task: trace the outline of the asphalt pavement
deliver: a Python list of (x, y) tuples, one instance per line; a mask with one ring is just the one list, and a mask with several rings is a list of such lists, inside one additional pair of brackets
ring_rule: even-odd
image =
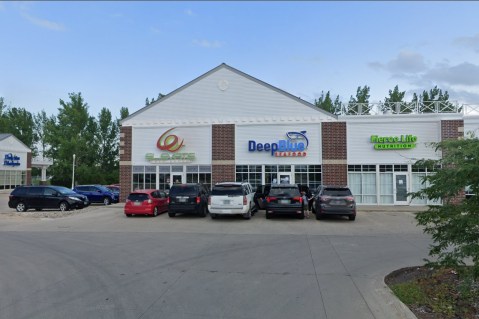
[(16, 216), (15, 211), (4, 205), (6, 196), (0, 196), (0, 318), (213, 318), (263, 318), (394, 319), (415, 317), (391, 292), (384, 282), (384, 276), (399, 268), (423, 264), (431, 240), (416, 225), (413, 211), (360, 211), (355, 222), (337, 218), (323, 220), (280, 218), (266, 220), (262, 210), (250, 220), (232, 217), (215, 220), (193, 216), (178, 216), (170, 219), (166, 213), (154, 218), (144, 217), (125, 218), (122, 203), (106, 206), (99, 205), (67, 217), (57, 218), (36, 218)]

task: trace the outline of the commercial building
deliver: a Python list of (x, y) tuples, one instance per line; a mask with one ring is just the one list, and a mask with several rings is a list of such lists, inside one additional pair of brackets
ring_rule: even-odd
[(29, 148), (12, 134), (0, 133), (0, 157), (2, 161), (2, 165), (0, 167), (0, 190), (7, 190), (14, 189), (17, 185), (31, 184), (31, 173), (32, 153)]
[(449, 104), (443, 106), (436, 104), (416, 106), (406, 105), (395, 105), (375, 114), (369, 105), (359, 105), (348, 115), (336, 115), (323, 111), (312, 104), (227, 65), (222, 64), (121, 121), (120, 146), (120, 165), (121, 201), (132, 189), (143, 188), (168, 189), (173, 182), (200, 182), (210, 185), (224, 181), (249, 181), (253, 186), (270, 183), (288, 182), (309, 185), (312, 189), (321, 184), (350, 185), (358, 204), (397, 205), (428, 205), (428, 200), (411, 200), (406, 193), (419, 189), (421, 177), (432, 172), (414, 165), (415, 161), (422, 158), (438, 159), (441, 155), (427, 144), (447, 139), (464, 137), (465, 127), (471, 131), (479, 128), (478, 116), (466, 116), (465, 111)]

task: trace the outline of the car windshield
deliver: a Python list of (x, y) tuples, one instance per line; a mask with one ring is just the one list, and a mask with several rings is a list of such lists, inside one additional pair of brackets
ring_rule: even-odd
[(77, 195), (79, 194), (70, 189), (65, 187), (54, 187), (54, 189), (63, 195)]
[(351, 196), (352, 194), (350, 190), (349, 189), (341, 188), (327, 188), (323, 191), (323, 195), (334, 196)]
[(170, 196), (196, 196), (197, 192), (197, 191), (196, 187), (187, 185), (179, 185), (177, 186), (173, 186), (170, 190)]
[(277, 188), (271, 188), (270, 192), (269, 193), (270, 196), (288, 196), (293, 197), (300, 196), (300, 194), (298, 188), (293, 187), (289, 188), (283, 187), (279, 187)]
[(214, 186), (212, 190), (211, 195), (221, 196), (228, 195), (237, 195), (241, 196), (243, 195), (242, 188), (240, 185), (222, 185), (220, 186)]
[(148, 195), (144, 193), (132, 193), (128, 196), (128, 200), (135, 201), (141, 201), (148, 200)]

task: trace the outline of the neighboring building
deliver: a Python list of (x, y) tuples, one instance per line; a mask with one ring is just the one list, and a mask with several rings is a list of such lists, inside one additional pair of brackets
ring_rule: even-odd
[[(419, 158), (441, 158), (428, 144), (450, 138), (464, 137), (464, 112), (412, 114), (350, 115), (336, 116), (320, 109), (310, 103), (224, 64), (217, 67), (149, 105), (132, 114), (121, 122), (120, 145), (120, 167), (121, 201), (132, 189), (143, 188), (168, 189), (173, 182), (201, 182), (211, 186), (215, 183), (225, 181), (248, 181), (254, 186), (267, 183), (286, 182), (306, 184), (313, 188), (321, 184), (349, 185), (360, 204), (394, 205), (427, 204), (428, 201), (410, 200), (406, 193), (420, 188), (420, 176), (431, 173), (412, 164)], [(471, 129), (479, 128), (479, 119), (468, 124)]]
[(0, 190), (13, 189), (19, 185), (27, 185), (31, 184), (31, 173), (32, 153), (30, 149), (12, 134), (0, 134), (0, 156), (3, 164), (0, 167)]

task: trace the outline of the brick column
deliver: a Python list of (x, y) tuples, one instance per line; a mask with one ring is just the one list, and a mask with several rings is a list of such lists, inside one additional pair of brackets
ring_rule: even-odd
[(347, 185), (347, 145), (346, 122), (323, 122), (321, 127), (322, 131), (322, 184), (327, 185)]
[(26, 185), (31, 185), (32, 183), (32, 153), (30, 152), (27, 153), (26, 171)]
[(119, 150), (120, 160), (119, 167), (120, 195), (120, 202), (124, 202), (132, 189), (132, 138), (132, 126), (123, 127), (123, 125), (120, 129), (120, 141)]
[(235, 181), (235, 124), (214, 124), (212, 127), (212, 184), (225, 181)]
[[(464, 137), (464, 120), (441, 120), (441, 140), (443, 141), (453, 139), (460, 139)], [(458, 203), (465, 198), (465, 191), (463, 190), (462, 192), (452, 199), (452, 203)], [(446, 155), (445, 154), (445, 150), (442, 151), (442, 156)]]

